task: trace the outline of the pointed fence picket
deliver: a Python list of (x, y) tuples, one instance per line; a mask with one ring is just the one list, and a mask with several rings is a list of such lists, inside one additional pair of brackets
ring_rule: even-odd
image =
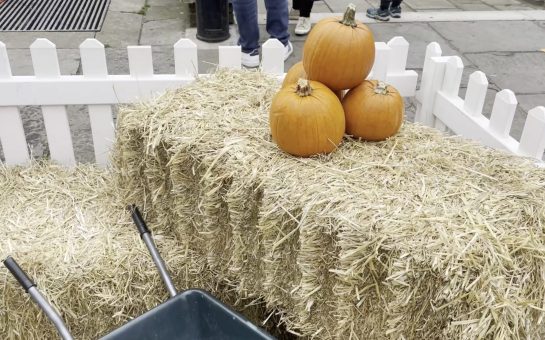
[(462, 60), (456, 56), (444, 57), (438, 44), (432, 42), (427, 48), (420, 90), (416, 93), (417, 105), (415, 121), (444, 130), (449, 130), (458, 135), (478, 141), (487, 146), (507, 150), (518, 155), (541, 159), (545, 150), (545, 107), (539, 106), (529, 111), (522, 133), (520, 142), (509, 135), (518, 102), (513, 92), (509, 90), (503, 90), (497, 93), (495, 99), (492, 111), (489, 119), (483, 115), (483, 109), (489, 84), (485, 74), (480, 71), (473, 72), (469, 78), (465, 98), (459, 98), (459, 91), (463, 70)]

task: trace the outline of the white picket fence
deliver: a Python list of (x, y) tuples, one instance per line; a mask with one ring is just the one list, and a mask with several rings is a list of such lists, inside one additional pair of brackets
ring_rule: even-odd
[(464, 67), (461, 58), (457, 56), (443, 57), (440, 46), (436, 43), (430, 43), (427, 48), (420, 89), (416, 95), (418, 106), (414, 121), (446, 131), (450, 130), (455, 134), (479, 141), (483, 144), (494, 148), (503, 149), (519, 155), (542, 159), (545, 148), (545, 107), (539, 106), (529, 111), (519, 142), (509, 135), (518, 102), (512, 90), (505, 89), (497, 93), (489, 120), (482, 114), (488, 87), (488, 81), (485, 74), (480, 71), (476, 71), (470, 75), (464, 100), (458, 96)]
[[(37, 39), (30, 47), (35, 76), (12, 76), (6, 46), (0, 42), (0, 137), (6, 165), (28, 164), (30, 157), (19, 111), (20, 106), (34, 105), (41, 106), (51, 158), (70, 167), (76, 163), (67, 114), (66, 105), (88, 105), (96, 162), (104, 167), (108, 162), (108, 155), (116, 132), (112, 115), (112, 105), (134, 102), (147, 99), (168, 89), (183, 86), (192, 82), (198, 73), (197, 46), (191, 40), (181, 39), (174, 46), (175, 74), (154, 74), (151, 46), (129, 46), (128, 53), (130, 74), (126, 75), (108, 75), (104, 45), (94, 39), (89, 39), (82, 43), (80, 49), (83, 75), (61, 75), (55, 45), (46, 39)], [(498, 93), (490, 121), (481, 114), (487, 87), (486, 78), (482, 72), (476, 72), (471, 76), (465, 100), (457, 97), (463, 68), (460, 57), (443, 57), (439, 45), (435, 43), (428, 45), (420, 89), (416, 92), (418, 74), (412, 70), (405, 70), (410, 45), (403, 37), (395, 37), (387, 43), (377, 42), (375, 64), (370, 78), (383, 80), (393, 85), (406, 97), (416, 96), (418, 103), (416, 121), (474, 139), (493, 147), (503, 148), (520, 155), (541, 158), (545, 147), (545, 110), (542, 106), (530, 111), (520, 143), (508, 135), (516, 106), (516, 100), (512, 91), (506, 90)], [(283, 46), (278, 40), (272, 39), (263, 44), (261, 69), (280, 78), (284, 76)], [(219, 46), (219, 67), (241, 68), (241, 51), (239, 46)]]

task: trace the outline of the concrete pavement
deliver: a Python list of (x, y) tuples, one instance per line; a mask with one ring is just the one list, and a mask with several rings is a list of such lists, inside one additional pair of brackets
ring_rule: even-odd
[[(407, 66), (421, 73), (426, 45), (434, 40), (441, 45), (444, 55), (460, 55), (465, 65), (464, 78), (462, 82), (464, 87), (471, 72), (481, 70), (487, 74), (490, 83), (485, 111), (489, 112), (496, 92), (505, 88), (512, 89), (517, 95), (519, 106), (512, 133), (518, 139), (527, 111), (537, 105), (545, 105), (545, 53), (541, 51), (545, 46), (545, 9), (543, 1), (501, 0), (407, 0), (403, 3), (405, 18), (415, 18), (409, 22), (376, 23), (369, 20), (369, 25), (374, 32), (377, 41), (386, 41), (395, 36), (404, 36), (411, 44)], [(126, 46), (137, 44), (152, 45), (156, 73), (171, 73), (174, 69), (172, 44), (182, 37), (194, 38), (196, 30), (187, 26), (188, 7), (177, 0), (112, 0), (107, 16), (101, 31), (96, 33), (82, 33), (72, 32), (56, 33), (50, 32), (0, 33), (0, 38), (8, 47), (13, 73), (17, 75), (32, 75), (32, 66), (28, 47), (35, 38), (45, 37), (57, 44), (62, 74), (77, 74), (81, 72), (78, 46), (87, 37), (95, 37), (107, 46), (108, 69), (111, 74), (128, 74), (128, 66)], [(90, 145), (91, 138), (88, 118), (84, 107), (70, 107), (69, 112), (78, 161), (93, 161), (94, 157)], [(23, 119), (28, 140), (36, 157), (47, 156), (47, 143), (40, 112), (37, 108), (24, 108)], [(348, 2), (355, 2), (361, 12), (379, 0), (325, 0), (316, 2), (312, 13), (315, 19), (338, 12), (342, 12)], [(200, 71), (204, 72), (213, 68), (217, 61), (217, 44), (209, 44), (197, 41), (199, 47)], [(294, 36), (293, 32), (295, 21), (291, 22), (290, 28), (295, 49), (294, 54), (286, 63), (286, 69), (300, 59), (305, 37)], [(237, 34), (234, 25), (231, 30), (232, 38), (220, 44), (236, 44)], [(267, 39), (265, 27), (260, 25), (262, 41)], [(260, 11), (264, 17), (263, 0), (258, 0)], [(438, 20), (425, 19), (432, 17)]]

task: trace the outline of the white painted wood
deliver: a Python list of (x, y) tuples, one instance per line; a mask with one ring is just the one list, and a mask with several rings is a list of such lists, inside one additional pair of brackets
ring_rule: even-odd
[(65, 106), (42, 106), (42, 110), (51, 158), (61, 164), (68, 166), (74, 166), (76, 162), (73, 149), (73, 145)]
[(267, 73), (276, 74), (284, 74), (284, 63), (285, 47), (279, 40), (275, 39), (269, 39), (262, 45), (262, 70)]
[(388, 72), (393, 74), (405, 72), (407, 61), (409, 49), (409, 43), (404, 37), (396, 36), (390, 40), (387, 44), (391, 50), (389, 59)]
[(6, 165), (23, 165), (28, 164), (30, 159), (23, 127), (18, 107), (0, 107), (0, 141), (4, 155)]
[(375, 42), (375, 61), (370, 75), (371, 79), (386, 81), (387, 74), (388, 72), (389, 60), (391, 49), (386, 43), (382, 42)]
[(195, 78), (196, 75), (198, 75), (198, 63), (197, 46), (194, 42), (189, 39), (184, 39), (179, 40), (174, 46), (175, 70), (176, 75), (180, 77), (189, 78)]
[(513, 138), (509, 136), (500, 136), (488, 128), (489, 122), (485, 116), (481, 115), (474, 115), (468, 112), (464, 108), (464, 100), (458, 97), (446, 96), (441, 90), (437, 94), (433, 110), (434, 114), (451, 130), (456, 134), (471, 139), (478, 141), (483, 144), (494, 148), (503, 149), (516, 153), (518, 148), (518, 142)]
[(426, 83), (421, 83), (421, 95), (422, 101), (419, 101), (414, 121), (419, 122), (431, 127), (435, 127), (435, 118), (433, 109), (436, 95), (440, 89), (444, 81), (445, 70), (445, 66), (451, 57), (432, 57), (429, 62), (427, 71), (428, 71)]
[(80, 53), (81, 57), (82, 69), (84, 75), (89, 78), (104, 78), (108, 75), (104, 44), (95, 39), (86, 39), (80, 46)]
[[(66, 109), (64, 105), (55, 105), (51, 106), (43, 105), (42, 111), (51, 158), (56, 161), (64, 165), (69, 166), (75, 165), (75, 158)], [(48, 80), (52, 79), (56, 80), (60, 80), (60, 69), (55, 45), (47, 39), (37, 39), (30, 47), (36, 80)], [(59, 90), (52, 87), (42, 89), (46, 93), (51, 93)]]
[(115, 127), (112, 116), (112, 109), (110, 105), (89, 105), (89, 113), (93, 139), (96, 163), (104, 167), (108, 165), (109, 161), (109, 156), (115, 137)]
[(395, 87), (400, 93), (404, 97), (414, 97), (416, 92), (416, 88), (418, 80), (418, 73), (413, 70), (407, 70), (402, 73), (388, 73), (386, 80), (386, 84), (387, 83)]
[(0, 40), (0, 79), (11, 78), (12, 74), (9, 59), (7, 52), (6, 45), (2, 42)]
[(219, 46), (218, 50), (219, 54), (219, 66), (226, 68), (237, 69), (235, 70), (241, 69), (241, 46)]
[[(112, 109), (110, 105), (89, 105), (88, 109), (94, 147), (95, 157), (96, 163), (103, 167), (107, 166), (109, 159), (109, 155), (115, 136), (115, 128), (112, 113)], [(84, 78), (98, 78), (107, 79), (108, 75), (104, 46), (98, 40), (92, 39), (88, 39), (80, 45), (80, 50), (82, 61), (82, 67)]]
[(429, 88), (432, 76), (432, 72), (436, 72), (432, 68), (432, 63), (431, 65), (432, 58), (442, 56), (442, 51), (439, 44), (435, 42), (433, 42), (427, 45), (422, 75), (422, 77), (420, 86), (420, 90), (416, 92), (416, 98), (419, 103), (424, 101), (422, 97), (425, 92), (427, 96), (429, 91), (428, 88)]
[(489, 128), (496, 133), (501, 136), (508, 136), (511, 128), (516, 109), (518, 103), (514, 93), (510, 90), (505, 89), (501, 91), (496, 95), (491, 115), (490, 121)]
[(31, 54), (34, 71), (35, 76), (41, 78), (58, 78), (60, 75), (60, 69), (58, 61), (56, 46), (50, 41), (46, 39), (39, 38), (35, 40), (35, 41), (30, 47)]
[(541, 159), (545, 150), (545, 107), (539, 106), (529, 111), (521, 137), (519, 149), (517, 150), (519, 154), (535, 158)]
[(145, 78), (153, 76), (154, 72), (153, 70), (153, 66), (152, 51), (151, 46), (129, 46), (127, 49), (128, 53), (129, 67), (131, 76), (137, 78)]
[(445, 95), (450, 96), (458, 96), (460, 85), (461, 83), (464, 66), (461, 58), (457, 56), (452, 56), (449, 60), (446, 66), (444, 79), (441, 90)]
[[(29, 155), (24, 131), (18, 107), (14, 106), (0, 107), (0, 143), (2, 146), (5, 162), (7, 165), (23, 165), (29, 163)], [(12, 77), (11, 69), (6, 47), (4, 43), (0, 42), (0, 80), (10, 81)], [(0, 97), (2, 96), (0, 91)]]
[(467, 89), (464, 104), (464, 108), (469, 114), (474, 115), (481, 115), (484, 106), (488, 85), (489, 84), (485, 74), (480, 71), (476, 71), (470, 75)]

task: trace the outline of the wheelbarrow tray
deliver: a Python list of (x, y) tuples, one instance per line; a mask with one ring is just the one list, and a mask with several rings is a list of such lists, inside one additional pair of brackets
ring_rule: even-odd
[(275, 339), (254, 325), (239, 314), (231, 310), (218, 300), (206, 292), (198, 289), (184, 291), (144, 314), (134, 319), (101, 339), (105, 340), (137, 339), (142, 340), (163, 339), (176, 340), (225, 339)]

